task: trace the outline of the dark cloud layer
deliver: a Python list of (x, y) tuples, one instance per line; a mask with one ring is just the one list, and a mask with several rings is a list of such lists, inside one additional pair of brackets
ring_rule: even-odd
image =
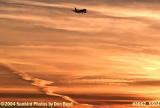
[(14, 70), (10, 69), (9, 67), (2, 64), (0, 64), (0, 79), (2, 80), (0, 84), (1, 87), (6, 86), (6, 87), (10, 87), (14, 86), (12, 87), (18, 86), (27, 87), (25, 86), (30, 86), (30, 84), (29, 84), (25, 81), (21, 80), (19, 77), (18, 78), (16, 74), (14, 74)]

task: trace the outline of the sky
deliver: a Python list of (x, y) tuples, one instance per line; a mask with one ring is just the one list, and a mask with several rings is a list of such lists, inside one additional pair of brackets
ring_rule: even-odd
[[(29, 85), (35, 85), (44, 89), (50, 84), (53, 85), (47, 89), (46, 95), (49, 90), (50, 90), (60, 94), (68, 95), (76, 98), (79, 97), (78, 101), (86, 102), (83, 97), (86, 94), (88, 98), (95, 97), (90, 103), (93, 104), (98, 104), (98, 98), (103, 103), (107, 104), (108, 101), (112, 101), (118, 98), (118, 101), (126, 101), (133, 100), (134, 96), (151, 99), (150, 98), (158, 99), (160, 92), (159, 90), (160, 86), (160, 72), (159, 74), (160, 66), (160, 41), (159, 32), (160, 24), (160, 0), (88, 0), (12, 0), (0, 0), (0, 59), (1, 64), (15, 70), (17, 75), (21, 77), (24, 80), (34, 82)], [(85, 14), (77, 14), (72, 11), (75, 7), (80, 8), (86, 8), (89, 12)], [(8, 84), (8, 88), (20, 88), (16, 85)], [(35, 87), (28, 87), (30, 91), (36, 91)], [(3, 83), (0, 87), (4, 88)]]

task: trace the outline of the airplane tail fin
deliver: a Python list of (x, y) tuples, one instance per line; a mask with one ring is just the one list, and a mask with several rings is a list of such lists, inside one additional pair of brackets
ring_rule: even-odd
[(75, 8), (75, 12), (77, 12), (77, 8)]

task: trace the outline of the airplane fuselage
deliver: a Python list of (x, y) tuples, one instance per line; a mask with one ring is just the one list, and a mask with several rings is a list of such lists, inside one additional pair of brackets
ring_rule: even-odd
[(83, 13), (87, 13), (87, 9), (77, 9), (75, 8), (74, 12), (78, 13), (82, 13), (83, 15)]

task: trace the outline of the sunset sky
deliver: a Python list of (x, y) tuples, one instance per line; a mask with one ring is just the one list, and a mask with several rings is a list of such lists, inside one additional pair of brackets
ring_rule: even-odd
[[(0, 93), (10, 92), (11, 93), (40, 93), (39, 89), (43, 90), (45, 95), (49, 95), (56, 92), (60, 97), (67, 96), (71, 97), (78, 102), (93, 104), (101, 106), (101, 104), (106, 105), (108, 101), (125, 102), (141, 98), (142, 99), (153, 99), (158, 100), (160, 95), (160, 29), (160, 0), (0, 0), (0, 61), (1, 78), (3, 79), (0, 84)], [(89, 12), (85, 14), (77, 14), (72, 11), (75, 7), (80, 8), (86, 8)]]

